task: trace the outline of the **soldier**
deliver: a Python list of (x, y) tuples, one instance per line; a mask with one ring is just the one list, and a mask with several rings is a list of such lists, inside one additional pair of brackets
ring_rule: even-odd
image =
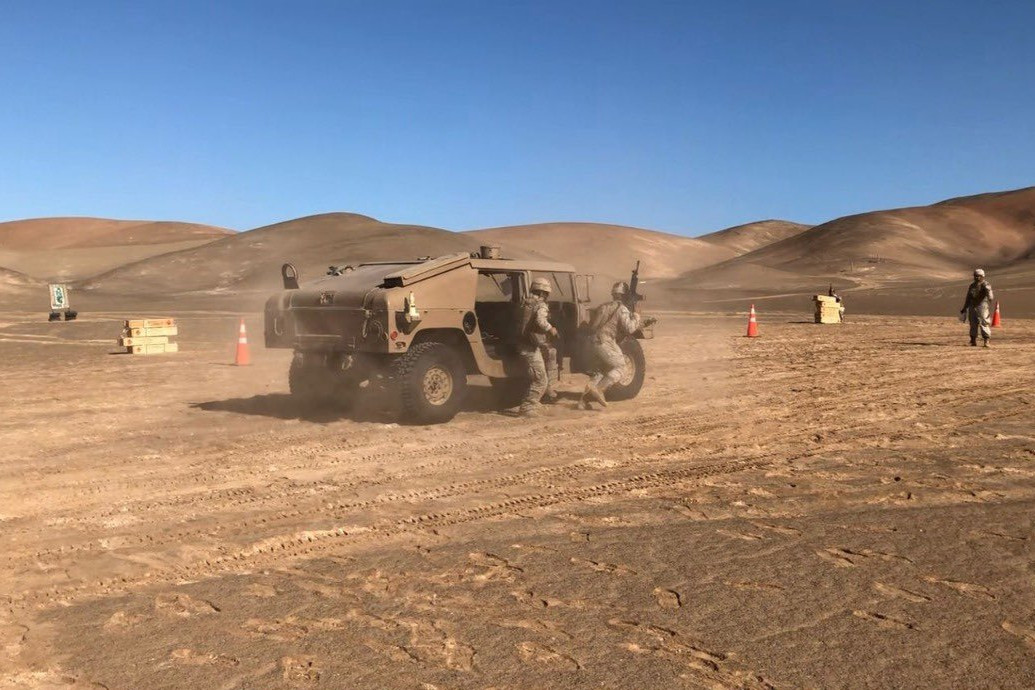
[(548, 337), (557, 337), (557, 330), (549, 321), (549, 314), (547, 300), (551, 290), (549, 282), (543, 278), (537, 278), (532, 281), (529, 295), (523, 302), (520, 313), (518, 350), (520, 355), (526, 366), (529, 379), (528, 389), (519, 407), (519, 412), (522, 416), (531, 417), (538, 415), (540, 403), (549, 385), (547, 370), (543, 355), (543, 349), (548, 343)]
[(593, 340), (593, 351), (596, 357), (599, 370), (588, 383), (579, 402), (579, 407), (588, 409), (588, 398), (606, 407), (607, 403), (604, 395), (609, 387), (624, 378), (626, 365), (625, 356), (618, 343), (641, 328), (654, 322), (653, 318), (641, 319), (640, 315), (629, 311), (623, 300), (628, 288), (624, 282), (614, 283), (611, 291), (612, 301), (597, 308), (594, 312), (590, 324)]
[(979, 330), (985, 347), (989, 347), (991, 332), (989, 320), (990, 306), (994, 296), (991, 286), (985, 279), (985, 271), (979, 268), (974, 271), (974, 280), (968, 288), (965, 303), (960, 313), (967, 314), (970, 327), (970, 346), (976, 346)]

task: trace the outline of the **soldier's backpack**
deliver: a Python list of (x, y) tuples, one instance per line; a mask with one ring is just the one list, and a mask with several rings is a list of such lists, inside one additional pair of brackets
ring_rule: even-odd
[(599, 333), (611, 322), (616, 318), (622, 302), (614, 301), (599, 305), (591, 310), (589, 322), (589, 330), (594, 335)]

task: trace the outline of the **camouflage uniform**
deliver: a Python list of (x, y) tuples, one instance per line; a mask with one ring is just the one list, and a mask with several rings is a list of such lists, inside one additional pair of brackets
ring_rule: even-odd
[(543, 357), (547, 379), (545, 394), (545, 400), (552, 402), (558, 397), (555, 387), (559, 379), (558, 351), (553, 343), (548, 342), (540, 347), (540, 351)]
[(994, 296), (991, 285), (984, 280), (984, 272), (975, 272), (975, 279), (968, 288), (965, 303), (960, 313), (967, 313), (970, 329), (970, 344), (975, 346), (979, 332), (986, 346), (991, 337), (990, 320), (990, 306)]
[(533, 293), (523, 301), (521, 309), (521, 336), (519, 342), (519, 355), (524, 362), (529, 380), (529, 386), (519, 408), (519, 412), (527, 415), (535, 413), (549, 385), (547, 368), (543, 355), (543, 349), (547, 344), (547, 335), (555, 330), (550, 323), (548, 306), (545, 300)]
[(594, 333), (593, 340), (593, 349), (600, 370), (591, 378), (591, 383), (602, 393), (626, 375), (626, 365), (625, 356), (618, 343), (627, 336), (636, 332), (642, 326), (640, 315), (629, 311), (628, 307), (620, 300), (616, 300), (601, 306), (594, 316), (591, 326)]

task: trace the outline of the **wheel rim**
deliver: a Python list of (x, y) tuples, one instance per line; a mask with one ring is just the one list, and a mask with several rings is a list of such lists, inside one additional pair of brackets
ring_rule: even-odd
[(436, 366), (427, 370), (422, 381), (422, 388), (425, 399), (429, 404), (436, 405), (443, 405), (451, 398), (453, 391), (453, 380), (451, 374), (446, 370)]
[(623, 377), (619, 380), (619, 385), (623, 386), (629, 386), (634, 380), (636, 372), (636, 366), (634, 361), (628, 354), (624, 354), (624, 358), (625, 364)]

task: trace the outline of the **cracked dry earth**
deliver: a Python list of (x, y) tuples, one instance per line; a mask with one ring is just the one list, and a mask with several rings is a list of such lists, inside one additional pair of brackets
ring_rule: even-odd
[[(425, 428), (397, 426), (372, 398), (347, 415), (299, 409), (285, 396), (288, 353), (254, 347), (254, 367), (228, 367), (236, 322), (229, 314), (179, 313), (181, 354), (147, 358), (108, 355), (124, 314), (90, 315), (73, 324), (42, 324), (15, 313), (0, 318), (4, 395), (0, 405), (0, 688), (170, 688), (1018, 688), (1035, 686), (1035, 593), (1032, 522), (1035, 487), (1035, 322), (1009, 321), (990, 351), (968, 348), (962, 326), (948, 319), (862, 318), (841, 327), (794, 323), (798, 317), (762, 318), (762, 339), (742, 339), (743, 319), (667, 314), (647, 344), (650, 373), (641, 398), (592, 413), (576, 411), (572, 397), (528, 423), (493, 413), (488, 388), (476, 381), (468, 408), (451, 424)], [(572, 394), (582, 386), (577, 376), (561, 386)]]

